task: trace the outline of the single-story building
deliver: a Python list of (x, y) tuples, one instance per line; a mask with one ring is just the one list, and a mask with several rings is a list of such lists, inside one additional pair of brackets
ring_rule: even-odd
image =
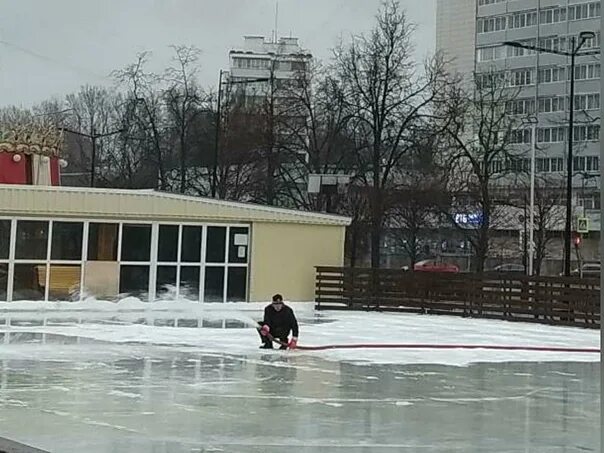
[(314, 298), (314, 266), (342, 266), (344, 258), (345, 227), (351, 222), (349, 218), (331, 215), (157, 192), (152, 190), (127, 190), (31, 185), (0, 185), (0, 300), (77, 300), (91, 296), (101, 299), (115, 299), (131, 294), (150, 301), (163, 298), (183, 298), (204, 302), (247, 301), (266, 301), (276, 292), (283, 293), (287, 300), (310, 300)]

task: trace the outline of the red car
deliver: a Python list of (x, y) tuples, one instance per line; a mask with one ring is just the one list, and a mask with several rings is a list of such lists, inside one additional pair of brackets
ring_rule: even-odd
[(460, 272), (458, 265), (447, 263), (434, 260), (424, 260), (416, 263), (414, 267), (414, 271), (433, 272), (456, 273)]

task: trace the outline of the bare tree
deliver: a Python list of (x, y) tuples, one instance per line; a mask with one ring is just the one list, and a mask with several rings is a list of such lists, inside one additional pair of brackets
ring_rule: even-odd
[(127, 120), (133, 135), (151, 165), (149, 170), (159, 177), (159, 188), (164, 191), (170, 188), (168, 175), (171, 147), (166, 135), (166, 109), (160, 85), (161, 79), (158, 75), (144, 70), (150, 56), (149, 52), (138, 53), (136, 63), (128, 65), (124, 68), (113, 73), (115, 79), (124, 88), (129, 107)]
[(509, 194), (509, 187), (515, 186), (513, 176), (526, 170), (523, 159), (519, 159), (520, 151), (515, 145), (530, 142), (530, 129), (521, 127), (520, 119), (508, 114), (506, 107), (510, 101), (517, 97), (518, 90), (509, 87), (506, 79), (500, 72), (477, 75), (474, 89), (468, 93), (461, 87), (448, 93), (450, 102), (446, 116), (447, 120), (446, 132), (449, 139), (449, 150), (444, 156), (443, 165), (449, 169), (448, 189), (451, 194), (451, 205), (447, 205), (445, 211), (450, 222), (461, 230), (476, 252), (475, 270), (482, 273), (488, 255), (492, 231), (506, 214), (506, 210), (500, 208)]
[(164, 92), (164, 96), (167, 112), (167, 126), (176, 139), (171, 141), (177, 143), (180, 181), (178, 191), (183, 194), (188, 188), (187, 179), (188, 170), (192, 163), (193, 141), (192, 135), (194, 122), (197, 116), (207, 108), (208, 97), (203, 93), (196, 80), (199, 68), (199, 58), (201, 51), (193, 46), (172, 46), (175, 54), (173, 60), (174, 65), (166, 70), (164, 78), (167, 85)]
[(357, 132), (356, 166), (361, 170), (359, 176), (364, 186), (370, 188), (371, 224), (371, 267), (380, 267), (380, 246), (386, 213), (385, 196), (396, 182), (397, 174), (396, 170), (408, 152), (414, 134), (421, 125), (423, 118), (432, 115), (435, 110), (435, 104), (443, 91), (439, 85), (445, 82), (444, 62), (438, 56), (427, 61), (421, 71), (414, 62), (412, 37), (414, 28), (397, 1), (391, 0), (383, 5), (377, 17), (377, 23), (369, 34), (353, 37), (348, 45), (340, 45), (335, 52), (335, 66), (341, 80), (351, 118), (349, 123)]
[(440, 207), (448, 203), (448, 197), (444, 185), (443, 169), (439, 168), (434, 155), (439, 151), (438, 136), (430, 134), (418, 142), (417, 146), (408, 162), (410, 164), (406, 170), (401, 182), (390, 195), (391, 201), (389, 202), (391, 223), (395, 233), (395, 240), (408, 256), (410, 270), (414, 267), (420, 254), (422, 244), (427, 237), (428, 231), (435, 229), (438, 225)]
[(280, 133), (280, 153), (285, 156), (279, 172), (282, 197), (291, 205), (299, 209), (333, 212), (341, 212), (344, 194), (321, 192), (315, 195), (308, 193), (306, 183), (310, 174), (340, 174), (351, 175), (354, 169), (352, 155), (354, 144), (348, 136), (347, 128), (350, 117), (347, 112), (347, 105), (342, 84), (330, 71), (315, 63), (310, 67), (298, 72), (296, 79), (291, 81), (282, 89), (283, 110), (277, 118), (277, 127)]
[(108, 164), (115, 155), (112, 149), (112, 141), (109, 136), (105, 135), (119, 130), (119, 123), (113, 107), (117, 95), (102, 87), (85, 85), (76, 93), (66, 95), (65, 104), (70, 113), (62, 118), (66, 134), (70, 139), (69, 143), (74, 144), (77, 148), (70, 153), (71, 161), (76, 166), (89, 172), (89, 176), (102, 185), (112, 179), (108, 171)]
[(543, 262), (548, 256), (548, 246), (555, 238), (551, 233), (560, 230), (564, 223), (565, 216), (564, 203), (565, 197), (564, 186), (562, 181), (543, 176), (536, 178), (534, 205), (535, 209), (534, 218), (534, 238), (535, 248), (534, 271), (535, 275), (541, 275)]

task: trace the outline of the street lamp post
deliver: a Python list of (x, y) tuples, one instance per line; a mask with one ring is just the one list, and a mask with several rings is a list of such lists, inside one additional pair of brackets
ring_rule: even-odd
[[(62, 131), (88, 138), (91, 142), (91, 157), (90, 180), (90, 187), (95, 187), (96, 164), (97, 144), (96, 139), (115, 135), (123, 132), (126, 130), (121, 129), (101, 134), (96, 134), (96, 129), (92, 125), (90, 135), (79, 131), (75, 131), (64, 127), (57, 128)], [(74, 107), (59, 111), (51, 112), (34, 115), (35, 117), (56, 115), (68, 112), (75, 111)], [(144, 102), (144, 99), (136, 97), (135, 102)], [(118, 105), (117, 107), (123, 106), (126, 102)]]
[(223, 76), (226, 72), (220, 69), (218, 88), (217, 111), (214, 154), (213, 163), (211, 185), (211, 195), (214, 199), (216, 196), (218, 181), (217, 172), (219, 152), (219, 145), (221, 125), (222, 88), (222, 84), (244, 84), (256, 82), (266, 82), (271, 81), (271, 78), (259, 78), (239, 80), (229, 80), (223, 81)]
[[(528, 238), (528, 257), (525, 269), (528, 276), (533, 276), (535, 250), (534, 235), (534, 230), (535, 196), (536, 159), (537, 127), (538, 121), (536, 117), (529, 117), (528, 121), (531, 125), (531, 163), (530, 176), (529, 209)], [(526, 240), (526, 230), (525, 232), (525, 242)]]
[(566, 187), (566, 216), (564, 246), (564, 274), (570, 277), (570, 268), (572, 233), (571, 229), (572, 217), (572, 189), (573, 167), (573, 140), (574, 118), (574, 95), (575, 73), (575, 61), (577, 56), (592, 55), (599, 55), (601, 51), (590, 51), (579, 53), (579, 52), (587, 40), (595, 38), (595, 33), (591, 31), (585, 31), (580, 33), (578, 42), (574, 35), (570, 40), (570, 52), (527, 45), (517, 42), (506, 41), (502, 44), (512, 47), (565, 56), (571, 58), (571, 64), (569, 115), (568, 138), (567, 176)]

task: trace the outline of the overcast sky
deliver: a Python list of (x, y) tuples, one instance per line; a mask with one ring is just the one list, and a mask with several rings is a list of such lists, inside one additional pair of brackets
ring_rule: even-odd
[[(193, 44), (202, 49), (201, 83), (205, 86), (216, 84), (219, 70), (228, 68), (228, 50), (242, 45), (244, 35), (264, 35), (270, 38), (274, 25), (276, 0), (0, 0), (0, 106), (12, 104), (27, 106), (54, 96), (61, 97), (85, 84), (112, 84), (109, 73), (134, 61), (137, 52), (148, 50), (153, 52), (152, 69), (159, 70), (170, 62), (170, 44)], [(368, 30), (372, 25), (381, 0), (279, 0), (278, 35), (299, 37), (302, 46), (323, 60), (327, 59), (339, 37)], [(435, 0), (399, 0), (418, 27), (416, 38), (418, 59), (434, 51)]]

